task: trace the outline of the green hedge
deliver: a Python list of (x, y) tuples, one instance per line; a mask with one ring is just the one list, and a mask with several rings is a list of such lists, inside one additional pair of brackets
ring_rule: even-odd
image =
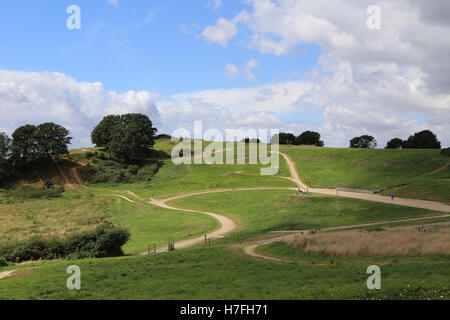
[(122, 247), (129, 239), (130, 235), (129, 231), (124, 229), (115, 227), (110, 224), (104, 224), (91, 231), (74, 234), (64, 239), (58, 238), (54, 238), (50, 240), (45, 240), (40, 237), (34, 237), (22, 242), (12, 242), (0, 244), (0, 259), (12, 262), (18, 262), (43, 259), (64, 258), (78, 259), (83, 258), (102, 257), (119, 256), (123, 255)]

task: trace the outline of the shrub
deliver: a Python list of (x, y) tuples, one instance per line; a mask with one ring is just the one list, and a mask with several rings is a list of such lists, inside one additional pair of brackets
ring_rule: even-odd
[(8, 264), (5, 258), (1, 257), (0, 258), (0, 267), (4, 267), (8, 265)]
[(43, 184), (43, 188), (46, 189), (52, 188), (51, 187), (55, 184), (50, 180), (46, 180)]
[(76, 258), (101, 257), (118, 256), (123, 255), (122, 247), (129, 239), (130, 235), (129, 231), (124, 229), (115, 227), (111, 224), (104, 224), (93, 230), (80, 233), (74, 234), (64, 239), (56, 238), (46, 241), (39, 237), (34, 237), (22, 242), (11, 242), (0, 245), (0, 259), (13, 262), (20, 262), (30, 260), (47, 259), (51, 259), (59, 257), (66, 258)]
[(147, 182), (151, 181), (152, 177), (157, 173), (158, 169), (159, 169), (157, 164), (150, 164), (152, 165), (148, 165), (140, 169), (136, 176), (136, 180), (139, 181), (143, 182)]
[(90, 159), (94, 157), (95, 155), (95, 153), (91, 152), (86, 152), (85, 157), (88, 159)]
[(138, 167), (140, 166), (134, 165), (130, 165), (128, 168), (128, 172), (133, 175), (136, 175), (138, 172), (140, 168)]
[(10, 197), (20, 199), (38, 199), (42, 198), (47, 199), (59, 198), (64, 191), (64, 187), (52, 188), (44, 189), (33, 186), (24, 186), (18, 187), (10, 190), (7, 194)]

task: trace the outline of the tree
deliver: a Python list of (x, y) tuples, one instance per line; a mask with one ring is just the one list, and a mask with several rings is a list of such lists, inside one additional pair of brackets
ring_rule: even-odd
[(320, 140), (321, 136), (319, 133), (311, 131), (306, 131), (301, 134), (295, 139), (297, 145), (312, 145), (322, 147), (324, 146), (324, 142)]
[(6, 160), (9, 156), (10, 152), (11, 140), (8, 136), (8, 135), (2, 132), (0, 132), (0, 161)]
[(56, 155), (68, 153), (68, 146), (71, 142), (72, 138), (68, 137), (69, 131), (65, 128), (52, 122), (49, 122), (38, 125), (34, 135), (37, 143), (37, 153), (38, 157), (45, 157), (49, 158)]
[[(282, 145), (291, 145), (295, 144), (295, 140), (296, 138), (294, 134), (290, 133), (280, 133), (278, 134), (279, 144)], [(272, 138), (272, 139), (273, 140), (275, 137)]]
[(114, 129), (118, 127), (120, 124), (121, 119), (120, 115), (109, 115), (104, 117), (102, 121), (95, 127), (91, 134), (91, 139), (92, 143), (99, 147), (106, 147), (108, 143), (112, 140)]
[(94, 130), (91, 136), (97, 145), (106, 147), (113, 157), (128, 163), (134, 160), (147, 158), (150, 154), (150, 149), (154, 144), (154, 139), (157, 129), (153, 127), (152, 123), (146, 114), (127, 114), (120, 116), (108, 116), (104, 118)]
[(13, 158), (17, 159), (20, 158), (25, 161), (30, 159), (36, 155), (37, 147), (37, 143), (35, 135), (37, 130), (37, 127), (33, 125), (26, 125), (20, 127), (16, 129), (12, 135), (13, 141), (12, 139), (11, 149)]
[(350, 148), (372, 148), (370, 149), (376, 148), (377, 144), (377, 143), (376, 139), (372, 136), (367, 135), (363, 135), (363, 136), (352, 138), (354, 139), (350, 140)]
[(437, 137), (432, 131), (428, 130), (425, 130), (420, 132), (416, 133), (408, 138), (408, 139), (404, 144), (404, 148), (427, 149), (440, 149), (442, 144), (438, 141)]
[(386, 149), (399, 149), (403, 147), (404, 143), (404, 141), (402, 139), (398, 138), (393, 138), (395, 139), (391, 139), (387, 144)]

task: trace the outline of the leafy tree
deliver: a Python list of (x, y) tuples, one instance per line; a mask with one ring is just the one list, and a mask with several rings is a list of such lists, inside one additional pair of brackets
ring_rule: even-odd
[(320, 140), (321, 136), (319, 133), (311, 131), (305, 131), (295, 139), (297, 145), (312, 145), (322, 147), (324, 146), (324, 142)]
[(71, 142), (72, 138), (68, 136), (69, 132), (66, 128), (51, 122), (38, 125), (34, 135), (37, 143), (37, 153), (39, 157), (51, 157), (55, 155), (63, 154), (68, 153), (68, 146)]
[(395, 139), (391, 139), (387, 144), (386, 149), (399, 149), (403, 147), (404, 143), (404, 141), (402, 139), (398, 138), (393, 138)]
[(0, 132), (0, 161), (5, 160), (9, 157), (10, 152), (11, 140), (8, 136), (8, 135), (2, 132)]
[(438, 141), (437, 137), (432, 131), (428, 130), (425, 130), (420, 132), (416, 133), (408, 138), (408, 139), (404, 144), (404, 148), (427, 149), (440, 149), (442, 144)]
[(377, 144), (377, 143), (376, 139), (372, 136), (367, 135), (363, 135), (363, 136), (352, 138), (354, 139), (350, 140), (350, 148), (372, 148), (370, 149), (376, 148)]
[(117, 159), (121, 160), (128, 163), (134, 160), (143, 159), (150, 155), (150, 149), (154, 144), (154, 139), (157, 129), (153, 127), (152, 123), (147, 115), (134, 113), (117, 116), (109, 116), (104, 118), (92, 133), (93, 141), (98, 146), (105, 146), (110, 153)]
[(296, 138), (294, 134), (290, 133), (280, 133), (278, 134), (279, 144), (282, 145), (294, 145), (295, 143)]
[(261, 143), (261, 140), (260, 139), (252, 138), (253, 139), (247, 138), (245, 138), (240, 141), (243, 142), (247, 144), (252, 143), (257, 143), (257, 144)]
[(33, 125), (25, 125), (16, 129), (12, 135), (13, 141), (12, 139), (11, 149), (13, 158), (16, 159), (20, 158), (25, 161), (31, 158), (36, 155), (37, 149), (37, 145), (36, 136), (37, 127)]
[(121, 120), (121, 115), (109, 115), (104, 117), (102, 121), (95, 127), (91, 134), (91, 139), (92, 143), (99, 147), (106, 147), (109, 142), (111, 142), (115, 128), (119, 127)]

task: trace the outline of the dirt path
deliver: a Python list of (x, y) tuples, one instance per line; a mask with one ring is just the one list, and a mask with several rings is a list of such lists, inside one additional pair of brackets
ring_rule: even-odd
[(286, 178), (296, 183), (298, 187), (299, 187), (302, 189), (308, 189), (308, 188), (300, 179), (297, 172), (296, 167), (294, 162), (292, 162), (290, 158), (285, 154), (280, 152), (279, 154), (281, 154), (285, 160), (288, 166), (290, 173), (291, 176)]
[(14, 273), (16, 272), (16, 270), (12, 270), (10, 271), (0, 272), (0, 280), (5, 279), (9, 277)]
[(425, 200), (412, 199), (396, 198), (393, 201), (390, 197), (381, 195), (358, 193), (354, 192), (342, 191), (340, 189), (338, 193), (335, 189), (316, 189), (312, 188), (309, 192), (322, 194), (335, 196), (338, 194), (338, 196), (377, 202), (386, 203), (411, 207), (426, 209), (443, 212), (450, 212), (450, 206), (443, 203)]
[[(210, 216), (219, 221), (220, 227), (216, 230), (208, 234), (208, 238), (220, 238), (235, 230), (237, 226), (232, 220), (222, 215), (215, 213), (203, 211), (194, 210), (177, 208), (166, 204), (167, 201), (173, 200), (188, 196), (190, 195), (184, 195), (180, 196), (177, 196), (161, 200), (152, 199), (149, 203), (162, 208), (173, 210), (188, 212), (194, 212), (199, 213)], [(175, 243), (175, 248), (178, 249), (185, 248), (196, 245), (204, 241), (205, 237), (201, 236), (199, 237), (185, 240)], [(163, 252), (167, 251), (167, 249), (160, 249), (156, 252)], [(140, 254), (143, 255), (147, 254), (147, 251)]]

